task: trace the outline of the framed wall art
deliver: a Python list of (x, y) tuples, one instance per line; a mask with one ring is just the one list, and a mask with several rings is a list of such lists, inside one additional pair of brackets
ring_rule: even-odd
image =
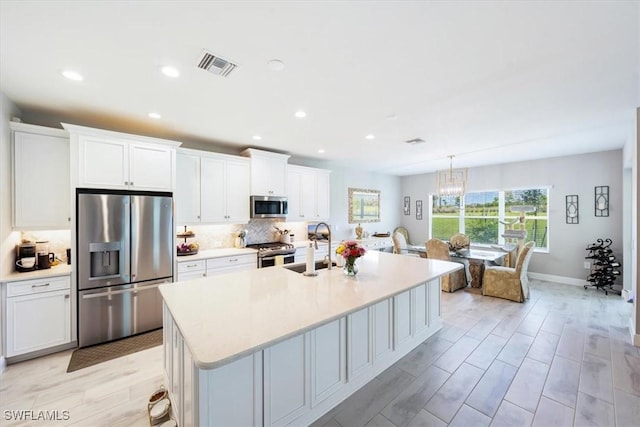
[(349, 198), (348, 202), (349, 210), (349, 223), (380, 222), (380, 191), (376, 190), (349, 188)]
[(566, 195), (566, 224), (579, 224), (579, 212), (578, 195)]
[(594, 198), (595, 202), (595, 217), (609, 217), (609, 186), (596, 186)]
[(405, 196), (404, 199), (404, 203), (403, 207), (404, 215), (410, 215), (410, 196)]
[(422, 214), (422, 200), (416, 200), (416, 220), (421, 220), (423, 219)]

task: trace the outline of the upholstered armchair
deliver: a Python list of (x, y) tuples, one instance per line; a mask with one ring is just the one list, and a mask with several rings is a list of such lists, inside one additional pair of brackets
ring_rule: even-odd
[[(459, 289), (467, 287), (467, 279), (464, 267), (463, 269), (457, 270), (441, 278), (441, 285), (442, 291), (453, 292)], [(430, 239), (426, 244), (427, 257), (431, 259), (437, 259), (447, 261), (452, 261), (449, 252), (449, 247), (447, 243), (438, 239)]]
[(407, 242), (405, 238), (404, 234), (398, 231), (394, 231), (392, 238), (394, 247), (393, 248), (393, 252), (397, 254), (409, 255), (414, 256), (420, 256), (416, 253), (411, 253), (408, 251)]
[(485, 295), (503, 298), (518, 302), (522, 302), (529, 297), (528, 279), (527, 274), (529, 262), (533, 253), (535, 242), (531, 241), (523, 246), (517, 258), (515, 268), (495, 266), (487, 267), (484, 272), (482, 294)]

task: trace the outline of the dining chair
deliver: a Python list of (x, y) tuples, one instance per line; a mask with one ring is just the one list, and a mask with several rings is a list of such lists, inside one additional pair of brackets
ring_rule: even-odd
[(529, 297), (528, 277), (527, 275), (529, 262), (532, 256), (535, 245), (535, 241), (530, 241), (524, 245), (517, 257), (515, 268), (496, 266), (486, 267), (483, 277), (483, 281), (482, 294), (486, 296), (492, 296), (506, 299), (518, 302), (522, 302)]
[[(457, 270), (441, 278), (441, 287), (443, 291), (449, 292), (453, 292), (459, 289), (465, 288), (468, 283), (464, 267), (463, 269)], [(426, 243), (427, 258), (436, 259), (452, 262), (449, 252), (449, 245), (444, 241), (437, 239), (429, 239)]]
[(397, 254), (409, 255), (414, 256), (420, 256), (416, 253), (411, 253), (408, 251), (407, 242), (405, 238), (404, 234), (398, 231), (394, 231), (392, 238), (394, 247), (393, 248), (393, 252)]

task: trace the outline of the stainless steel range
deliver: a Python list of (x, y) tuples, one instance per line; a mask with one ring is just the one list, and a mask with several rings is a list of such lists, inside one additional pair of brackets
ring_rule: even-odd
[(291, 244), (278, 242), (266, 242), (268, 243), (251, 244), (246, 246), (249, 248), (258, 249), (258, 255), (257, 257), (258, 261), (258, 268), (268, 267), (276, 265), (276, 261), (280, 255), (281, 256), (284, 264), (289, 264), (294, 262), (295, 247)]

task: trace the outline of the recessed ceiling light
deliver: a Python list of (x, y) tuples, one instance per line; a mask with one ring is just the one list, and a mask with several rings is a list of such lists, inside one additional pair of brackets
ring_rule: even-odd
[(255, 135), (251, 138), (254, 140), (260, 140), (263, 138), (259, 135)]
[(180, 75), (179, 71), (175, 68), (171, 66), (165, 66), (161, 68), (162, 73), (167, 76), (169, 77), (176, 78)]
[(324, 149), (318, 149), (318, 153), (322, 154), (326, 152), (325, 151)]
[(71, 70), (63, 70), (62, 75), (66, 78), (70, 80), (77, 81), (81, 81), (83, 80), (83, 76), (79, 73), (75, 71)]
[(277, 59), (273, 59), (267, 62), (268, 66), (272, 71), (279, 71), (283, 70), (285, 66), (283, 62)]
[(365, 139), (370, 140), (371, 140), (375, 139), (375, 136), (373, 134), (369, 134), (365, 136)]
[(148, 112), (148, 117), (153, 118), (151, 119), (156, 119), (156, 120), (161, 118), (161, 115), (159, 113), (155, 112), (150, 112), (149, 114)]
[(295, 113), (295, 117), (300, 118), (305, 118), (306, 116), (306, 112), (301, 110), (300, 110)]

